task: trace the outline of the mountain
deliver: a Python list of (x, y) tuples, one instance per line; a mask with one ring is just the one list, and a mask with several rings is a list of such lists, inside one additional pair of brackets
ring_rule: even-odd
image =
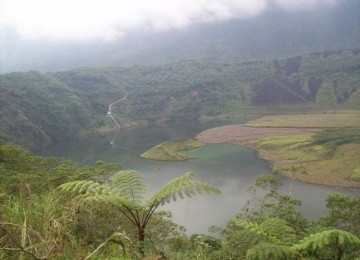
[(128, 98), (113, 106), (112, 115), (124, 126), (157, 121), (188, 120), (197, 120), (204, 116), (217, 116), (222, 114), (235, 115), (247, 109), (253, 110), (258, 106), (290, 105), (299, 104), (312, 107), (326, 106), (332, 108), (336, 106), (360, 108), (360, 48), (346, 50), (319, 52), (306, 54), (285, 58), (250, 62), (236, 63), (201, 62), (190, 60), (161, 65), (121, 67), (87, 68), (56, 72), (41, 73), (36, 71), (11, 73), (0, 75), (0, 138), (34, 150), (58, 141), (75, 137), (91, 131), (108, 130), (114, 126), (112, 120), (106, 116), (109, 104), (124, 97), (126, 92)]
[(360, 46), (360, 2), (356, 0), (346, 0), (336, 8), (327, 8), (299, 11), (285, 11), (273, 6), (258, 16), (245, 19), (234, 19), (221, 22), (194, 24), (184, 28), (168, 30), (160, 32), (148, 29), (129, 32), (117, 41), (108, 43), (99, 41), (77, 43), (62, 41), (26, 41), (19, 38), (11, 31), (3, 32), (1, 45), (4, 51), (1, 55), (1, 72), (22, 71), (30, 70), (49, 71), (67, 70), (83, 66), (117, 66), (161, 64), (189, 59), (218, 62), (240, 62), (263, 59), (271, 59), (301, 54), (305, 52), (309, 52), (352, 48)]

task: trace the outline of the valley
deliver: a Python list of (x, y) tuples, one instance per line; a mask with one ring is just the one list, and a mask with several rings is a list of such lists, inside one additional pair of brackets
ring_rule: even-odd
[(84, 1), (42, 1), (0, 0), (0, 259), (13, 260), (115, 260), (360, 260), (360, 0), (220, 0)]
[(41, 73), (33, 71), (12, 73), (0, 75), (0, 88), (2, 94), (0, 98), (0, 138), (18, 144), (35, 151), (57, 142), (99, 131), (108, 131), (114, 128), (114, 122), (104, 117), (108, 110), (108, 105), (123, 96), (124, 91), (128, 93), (127, 99), (113, 107), (112, 115), (117, 122), (121, 122), (122, 127), (138, 126), (159, 122), (194, 121), (225, 117), (231, 118), (240, 115), (258, 116), (267, 114), (296, 113), (323, 111), (331, 109), (359, 109), (359, 90), (360, 74), (358, 65), (360, 61), (360, 52), (357, 48), (341, 51), (310, 53), (288, 58), (238, 63), (218, 63), (191, 61), (183, 61), (165, 65), (139, 66), (125, 68), (87, 68), (61, 72)]

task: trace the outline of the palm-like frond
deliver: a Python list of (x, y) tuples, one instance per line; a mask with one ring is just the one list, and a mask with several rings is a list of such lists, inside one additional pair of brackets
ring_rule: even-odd
[(135, 202), (122, 193), (114, 189), (112, 189), (96, 182), (90, 181), (73, 181), (75, 182), (70, 182), (63, 184), (59, 186), (60, 189), (65, 191), (75, 193), (78, 200), (84, 203), (103, 202), (111, 203), (117, 205), (123, 206), (128, 208), (137, 209), (143, 208), (139, 204)]
[(296, 252), (290, 248), (286, 246), (279, 245), (266, 243), (261, 243), (254, 246), (246, 252), (246, 260), (256, 260), (273, 259), (282, 260), (293, 259), (293, 258), (296, 254)]
[[(192, 173), (187, 173), (176, 178), (170, 181), (157, 192), (148, 200), (144, 201), (143, 197), (145, 189), (144, 185), (140, 177), (139, 172), (135, 171), (119, 171), (112, 179), (114, 187), (107, 187), (98, 183), (90, 181), (78, 181), (62, 184), (59, 188), (65, 191), (75, 193), (77, 197), (82, 203), (107, 202), (120, 206), (119, 209), (124, 216), (137, 228), (139, 241), (144, 241), (145, 237), (145, 229), (149, 221), (152, 217), (159, 205), (169, 202), (178, 198), (190, 197), (196, 194), (217, 194), (221, 192), (218, 189), (205, 183), (191, 181), (196, 175)], [(144, 252), (143, 251), (140, 245), (140, 252)]]
[(145, 191), (145, 187), (143, 181), (141, 180), (140, 173), (137, 171), (131, 170), (127, 170), (125, 171), (120, 171), (113, 176), (112, 181), (115, 187), (122, 193), (127, 197), (132, 199), (135, 203), (137, 203), (141, 204), (143, 201)]
[(156, 207), (163, 204), (168, 203), (173, 200), (174, 202), (179, 196), (182, 200), (185, 197), (190, 197), (196, 194), (219, 194), (220, 192), (218, 189), (211, 185), (204, 183), (191, 181), (196, 175), (193, 173), (186, 173), (170, 181), (165, 185), (157, 192), (146, 202), (146, 206), (151, 207)]
[(297, 244), (293, 245), (292, 248), (297, 251), (314, 251), (318, 250), (335, 243), (340, 246), (349, 245), (351, 244), (360, 245), (360, 238), (359, 238), (351, 233), (343, 230), (331, 229), (333, 230), (328, 230), (312, 234), (302, 240)]
[(295, 240), (295, 233), (293, 229), (287, 225), (287, 222), (283, 220), (275, 218), (268, 218), (260, 224), (248, 221), (243, 221), (239, 223), (239, 225), (257, 235), (268, 241), (278, 245), (291, 245)]

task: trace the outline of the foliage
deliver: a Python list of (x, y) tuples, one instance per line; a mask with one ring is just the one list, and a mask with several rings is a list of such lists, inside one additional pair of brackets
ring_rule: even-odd
[(343, 128), (339, 129), (333, 129), (322, 131), (318, 133), (313, 136), (313, 143), (319, 145), (323, 145), (329, 149), (334, 150), (339, 146), (344, 144), (355, 143), (360, 143), (360, 129), (356, 128)]
[[(255, 197), (251, 201), (248, 201), (237, 215), (237, 219), (250, 220), (250, 221), (257, 220), (255, 221), (262, 220), (267, 217), (278, 218), (286, 221), (297, 232), (299, 232), (307, 227), (309, 223), (298, 210), (298, 208), (302, 202), (288, 195), (284, 195), (277, 190), (281, 184), (279, 176), (267, 174), (269, 175), (260, 175), (256, 180), (255, 184), (249, 187), (248, 191)], [(261, 193), (261, 196), (256, 195)]]
[(247, 251), (246, 255), (246, 259), (249, 260), (253, 260), (274, 259), (281, 260), (294, 259), (295, 252), (288, 247), (275, 244), (273, 244), (261, 243), (254, 246)]
[(120, 165), (116, 164), (106, 164), (100, 161), (93, 166), (81, 166), (73, 161), (57, 159), (53, 157), (46, 158), (34, 155), (16, 146), (4, 143), (0, 143), (0, 188), (8, 194), (17, 195), (22, 195), (27, 197), (53, 189), (64, 182), (82, 179), (99, 179), (104, 178), (111, 173), (120, 169)]
[[(360, 249), (359, 240), (355, 233), (350, 233), (344, 230), (332, 229), (332, 227), (336, 227), (348, 229), (356, 228), (358, 225), (358, 217), (359, 211), (356, 206), (356, 202), (359, 196), (353, 197), (342, 195), (338, 195), (330, 196), (328, 200), (332, 203), (327, 204), (329, 211), (326, 217), (317, 223), (311, 223), (300, 216), (297, 221), (293, 218), (289, 218), (288, 214), (282, 214), (283, 210), (278, 208), (273, 208), (273, 205), (280, 203), (284, 197), (280, 196), (277, 191), (278, 182), (274, 176), (269, 175), (265, 175), (258, 178), (252, 190), (261, 188), (266, 193), (255, 203), (249, 204), (242, 212), (229, 222), (228, 226), (221, 232), (223, 239), (223, 252), (232, 250), (233, 254), (231, 259), (302, 259), (306, 257), (318, 259), (351, 259), (358, 254)], [(271, 210), (264, 210), (268, 205), (270, 205)], [(339, 209), (343, 205), (344, 213)], [(292, 212), (293, 217), (295, 212), (292, 208)]]
[(122, 248), (123, 254), (123, 259), (127, 259), (127, 257), (125, 241), (130, 239), (123, 234), (118, 232), (117, 232), (113, 234), (107, 239), (107, 240), (100, 245), (90, 254), (85, 258), (85, 260), (89, 259), (91, 257), (104, 246), (110, 243), (112, 243), (120, 245)]
[(56, 194), (52, 193), (45, 196), (42, 196), (36, 199), (26, 200), (10, 196), (7, 200), (2, 203), (0, 209), (0, 255), (5, 259), (32, 259), (45, 259), (54, 258), (61, 253), (64, 257), (70, 251), (77, 247), (80, 242), (74, 232), (76, 215), (75, 206), (70, 199), (68, 202)]
[(360, 221), (359, 223), (360, 215), (360, 196), (355, 196), (340, 194), (331, 194), (326, 200), (326, 204), (327, 210), (321, 220), (321, 223), (325, 226), (340, 229), (351, 232), (356, 235), (360, 237)]
[[(360, 246), (360, 239), (351, 233), (342, 230), (332, 229), (313, 234), (311, 234), (307, 237), (306, 237), (298, 243), (292, 246), (292, 249), (301, 252), (305, 255), (316, 255), (319, 250), (325, 249), (324, 254), (332, 257), (329, 259), (343, 259), (346, 249), (350, 245), (355, 245)], [(357, 250), (358, 254), (360, 251)], [(349, 253), (352, 254), (351, 250)]]
[(138, 240), (140, 243), (140, 252), (143, 253), (143, 244), (146, 235), (145, 231), (149, 222), (158, 207), (173, 200), (174, 201), (178, 198), (190, 197), (196, 193), (213, 194), (218, 194), (219, 192), (216, 188), (208, 184), (191, 181), (196, 176), (191, 173), (186, 173), (170, 181), (148, 199), (144, 198), (145, 187), (141, 180), (139, 172), (130, 170), (119, 172), (113, 176), (112, 181), (113, 187), (108, 187), (92, 181), (79, 181), (66, 183), (60, 186), (62, 190), (78, 194), (79, 202), (88, 204), (97, 203), (109, 203), (118, 207), (121, 213), (132, 223), (138, 234)]
[(62, 72), (44, 73), (33, 72), (0, 74), (0, 112), (0, 122), (2, 126), (0, 133), (0, 139), (13, 142), (35, 150), (57, 141), (71, 138), (100, 129), (109, 130), (112, 126), (110, 119), (105, 117), (109, 104), (123, 97), (125, 91), (129, 94), (126, 100), (113, 106), (113, 115), (123, 126), (160, 121), (181, 121), (196, 120), (205, 116), (212, 117), (227, 114), (243, 113), (251, 105), (263, 105), (301, 104), (313, 108), (331, 105), (353, 106), (357, 110), (360, 76), (359, 69), (360, 53), (354, 50), (337, 51), (302, 55), (282, 59), (235, 63), (222, 63), (183, 61), (165, 65), (137, 66), (126, 68), (85, 68)]
[[(278, 175), (264, 175), (259, 177), (249, 191), (253, 196), (236, 217), (230, 220), (226, 228), (217, 228), (220, 236), (214, 236), (207, 234), (194, 234), (188, 238), (183, 229), (171, 221), (171, 213), (157, 210), (160, 205), (179, 198), (190, 197), (198, 193), (217, 194), (219, 190), (207, 184), (193, 181), (194, 174), (187, 173), (172, 180), (149, 197), (139, 172), (129, 170), (116, 173), (110, 178), (111, 182), (103, 178), (116, 169), (115, 165), (107, 165), (101, 162), (92, 167), (82, 167), (68, 161), (49, 159), (34, 156), (14, 146), (1, 144), (1, 169), (5, 169), (0, 176), (6, 185), (1, 182), (0, 199), (0, 259), (7, 259), (104, 259), (114, 259), (122, 256), (128, 259), (142, 259), (141, 251), (148, 253), (147, 259), (203, 260), (264, 259), (341, 259), (348, 260), (356, 259), (360, 251), (359, 226), (360, 196), (340, 195), (330, 195), (327, 200), (327, 213), (318, 221), (312, 222), (304, 218), (296, 209), (302, 202), (279, 192), (280, 180)], [(31, 192), (25, 192), (17, 186), (17, 180), (6, 175), (6, 170), (16, 174), (32, 187), (32, 180), (40, 182), (37, 189), (31, 188)], [(46, 173), (58, 174), (56, 167), (64, 168), (62, 178), (50, 178)], [(51, 187), (63, 181), (71, 181), (61, 185), (61, 189), (69, 192), (59, 192)], [(42, 172), (41, 178), (29, 178), (26, 174), (35, 174), (36, 171)], [(142, 240), (139, 254), (139, 243), (134, 241)], [(83, 177), (87, 180), (77, 180)]]

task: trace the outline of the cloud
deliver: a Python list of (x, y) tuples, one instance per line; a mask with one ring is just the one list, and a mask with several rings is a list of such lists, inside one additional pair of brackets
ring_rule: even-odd
[(85, 0), (0, 0), (0, 29), (14, 29), (20, 38), (29, 39), (72, 40), (78, 41), (95, 40), (112, 41), (133, 30), (143, 28), (148, 28), (158, 30), (164, 30), (172, 28), (181, 28), (193, 23), (200, 23), (218, 21), (234, 18), (247, 18), (255, 16), (263, 12), (270, 3), (275, 3), (286, 10), (303, 9), (309, 9), (317, 6), (332, 5), (338, 0), (211, 0)]
[(292, 11), (295, 10), (310, 10), (314, 8), (320, 7), (333, 6), (341, 2), (341, 0), (274, 0), (275, 3), (283, 9)]

